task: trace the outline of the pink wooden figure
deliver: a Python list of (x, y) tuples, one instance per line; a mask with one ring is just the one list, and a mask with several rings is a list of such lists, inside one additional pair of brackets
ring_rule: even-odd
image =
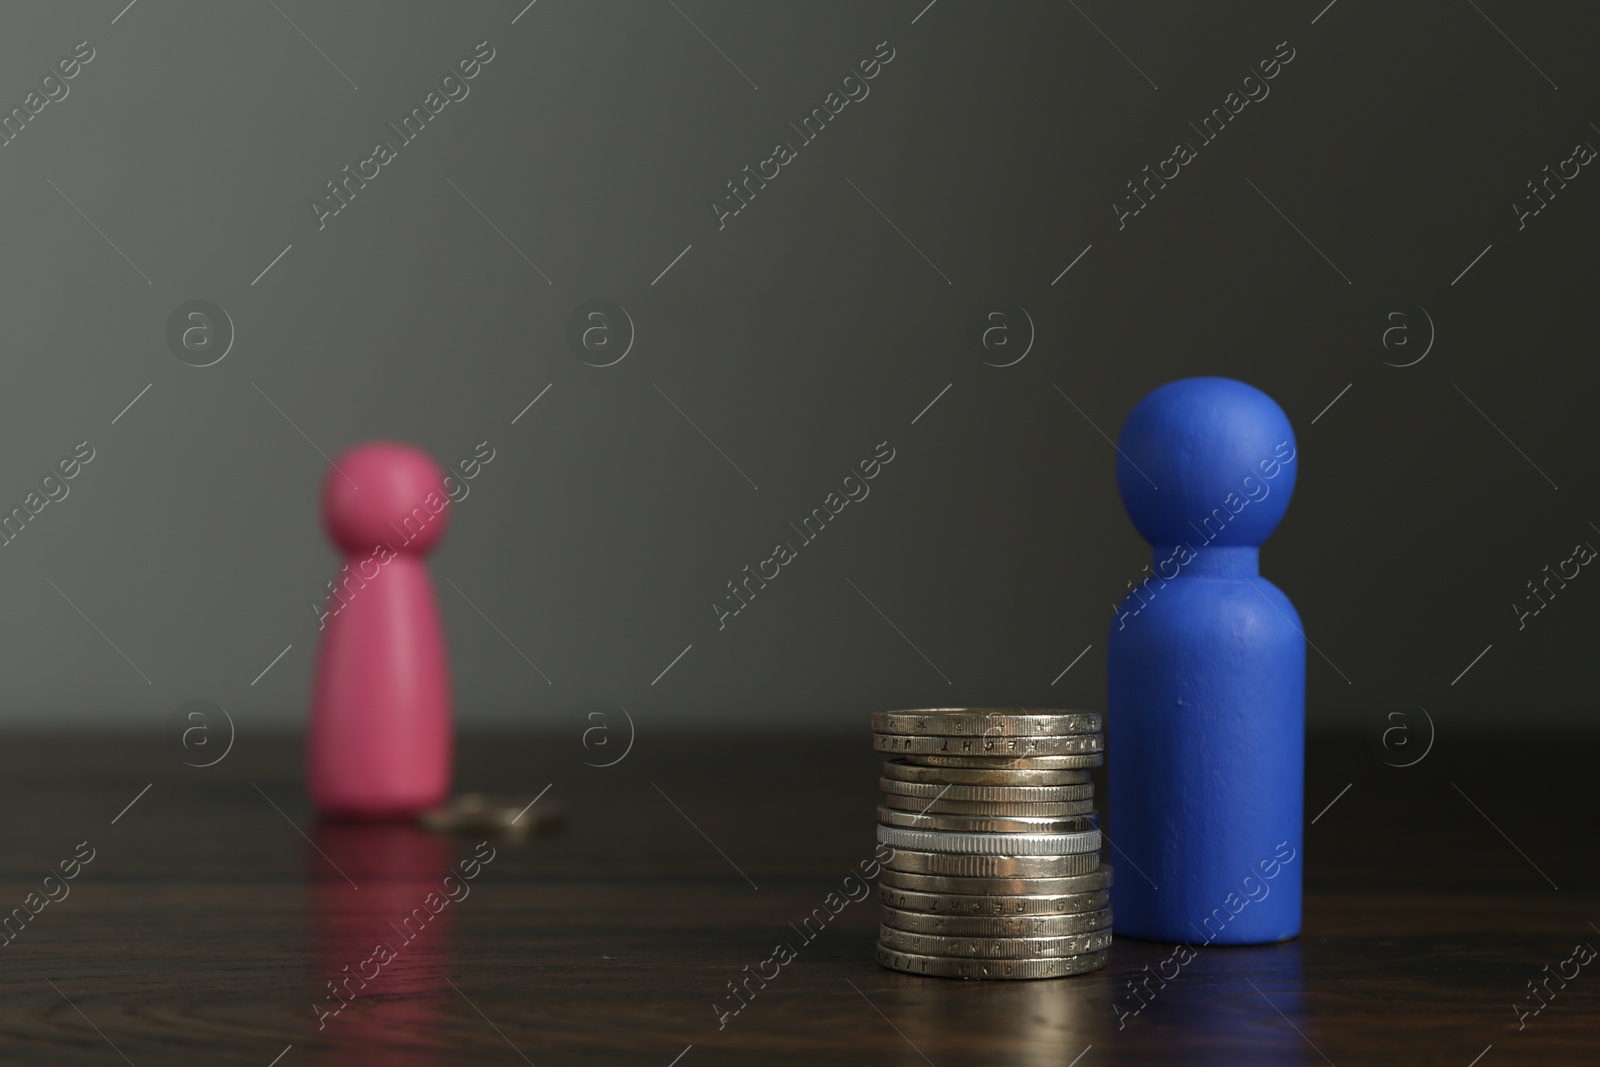
[(409, 817), (444, 802), (450, 789), (453, 737), (447, 654), (438, 608), (423, 555), (437, 543), (449, 522), (442, 470), (425, 452), (393, 441), (356, 445), (339, 456), (325, 478), (321, 499), (325, 529), (347, 561), (329, 585), (330, 596), (320, 612), (323, 627), (311, 698), (307, 777), (309, 796), (322, 815), (338, 818), (389, 819)]

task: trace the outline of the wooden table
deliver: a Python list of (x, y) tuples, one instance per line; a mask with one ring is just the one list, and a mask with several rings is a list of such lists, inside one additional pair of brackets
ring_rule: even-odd
[[(1519, 736), (1488, 745), (1441, 740), (1418, 766), (1384, 767), (1359, 739), (1314, 738), (1309, 747), (1307, 816), (1338, 798), (1307, 830), (1305, 933), (1298, 941), (1265, 948), (1205, 948), (1136, 1015), (1119, 1020), (1112, 1003), (1132, 1004), (1124, 986), (1171, 955), (1169, 946), (1118, 940), (1105, 971), (1051, 982), (977, 983), (907, 977), (875, 966), (876, 897), (846, 905), (809, 944), (794, 929), (872, 853), (877, 762), (865, 735), (647, 736), (614, 768), (587, 768), (570, 742), (526, 736), (465, 737), (458, 752), (458, 786), (529, 799), (554, 783), (534, 810), (566, 809), (563, 832), (494, 846), (494, 857), (450, 890), (463, 899), (439, 905), (451, 866), (473, 856), (475, 841), (431, 837), (407, 828), (315, 824), (303, 797), (299, 740), (245, 735), (216, 767), (193, 769), (150, 740), (93, 736), (11, 738), (0, 755), (6, 820), (0, 905), (31, 915), (0, 956), (0, 1062), (36, 1064), (349, 1064), (888, 1065), (1317, 1064), (1593, 1064), (1600, 1060), (1600, 963), (1583, 969), (1520, 1026), (1513, 1006), (1535, 1007), (1527, 985), (1557, 971), (1581, 941), (1600, 946), (1592, 741)], [(720, 1030), (714, 1003), (785, 940), (798, 955)], [(47, 873), (77, 853), (94, 856), (33, 915)], [(326, 983), (356, 971), (373, 976), (335, 1016)], [(382, 941), (395, 953), (385, 966), (372, 951)]]

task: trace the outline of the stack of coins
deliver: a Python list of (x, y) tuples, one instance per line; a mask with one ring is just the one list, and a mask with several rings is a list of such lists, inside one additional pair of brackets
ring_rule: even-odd
[(1089, 769), (1103, 762), (1104, 741), (1100, 714), (1049, 710), (933, 709), (874, 713), (872, 721), (876, 749), (896, 756), (884, 763), (877, 841), (895, 850), (879, 874), (882, 912), (877, 958), (883, 967), (918, 975), (983, 979), (1037, 979), (1090, 972), (1105, 965), (1112, 932), (1109, 893), (1113, 871), (1099, 859), (1100, 840)]

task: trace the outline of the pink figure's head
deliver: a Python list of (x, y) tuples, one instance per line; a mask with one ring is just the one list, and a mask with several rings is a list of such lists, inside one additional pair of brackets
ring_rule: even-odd
[(353, 446), (336, 457), (324, 480), (321, 501), (325, 528), (331, 540), (348, 554), (369, 552), (380, 543), (386, 543), (398, 552), (425, 552), (434, 548), (448, 524), (448, 500), (443, 485), (444, 472), (428, 454), (412, 446), (398, 442), (378, 441)]

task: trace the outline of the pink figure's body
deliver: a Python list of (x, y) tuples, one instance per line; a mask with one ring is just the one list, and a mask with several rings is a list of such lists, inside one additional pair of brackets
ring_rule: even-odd
[(448, 500), (442, 490), (443, 471), (424, 453), (401, 443), (375, 442), (353, 447), (336, 459), (323, 484), (322, 507), (326, 531), (346, 558), (328, 601), (313, 685), (308, 743), (307, 785), (313, 803), (325, 816), (366, 819), (405, 818), (444, 802), (450, 787), (453, 733), (446, 647), (437, 605), (423, 555), (437, 543), (447, 524)]

